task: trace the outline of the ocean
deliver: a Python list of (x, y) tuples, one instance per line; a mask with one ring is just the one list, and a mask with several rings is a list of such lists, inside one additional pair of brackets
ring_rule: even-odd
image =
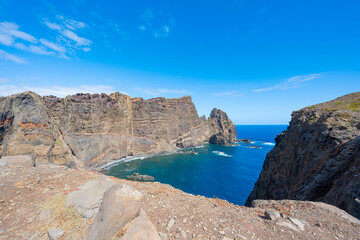
[(237, 205), (244, 205), (247, 197), (250, 194), (262, 168), (263, 163), (268, 152), (274, 147), (275, 143), (274, 138), (288, 127), (286, 125), (237, 125), (236, 127), (239, 139), (249, 138), (253, 143), (242, 143), (231, 146), (220, 146), (208, 144), (193, 149), (199, 154), (185, 154), (193, 148), (183, 150), (181, 153), (177, 153), (132, 160), (127, 162), (122, 162), (108, 167), (106, 174), (120, 178), (124, 178), (128, 175), (137, 172), (155, 177), (156, 181), (168, 184), (185, 192), (197, 195), (202, 195), (208, 197), (215, 197), (226, 200)]

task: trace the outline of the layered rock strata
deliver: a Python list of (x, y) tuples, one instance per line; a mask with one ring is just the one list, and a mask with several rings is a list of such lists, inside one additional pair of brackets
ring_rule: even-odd
[(132, 98), (121, 93), (105, 94), (78, 94), (61, 98), (50, 96), (41, 97), (33, 92), (26, 92), (6, 97), (0, 98), (0, 156), (23, 155), (31, 155), (35, 164), (47, 162), (58, 164), (64, 164), (68, 166), (95, 167), (115, 159), (130, 156), (150, 154), (172, 151), (176, 149), (199, 145), (212, 139), (222, 139), (218, 141), (210, 141), (217, 144), (227, 144), (236, 138), (235, 127), (225, 113), (214, 109), (208, 121), (205, 117), (199, 117), (190, 96), (175, 99), (157, 98), (146, 100), (139, 98)]
[(360, 166), (360, 91), (331, 101), (312, 106), (293, 112), (291, 121), (288, 129), (276, 137), (276, 146), (269, 152), (264, 163), (263, 168), (252, 192), (245, 204), (250, 205), (252, 200), (259, 199), (287, 199), (320, 201), (334, 205), (345, 210), (360, 219), (360, 176), (359, 172)]

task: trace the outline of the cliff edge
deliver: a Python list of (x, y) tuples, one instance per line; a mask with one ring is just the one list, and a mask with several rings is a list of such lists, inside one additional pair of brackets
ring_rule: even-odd
[(268, 154), (264, 163), (263, 168), (253, 190), (247, 200), (246, 205), (250, 205), (253, 199), (287, 199), (319, 201), (334, 205), (346, 211), (356, 217), (360, 219), (360, 176), (359, 172), (360, 166), (360, 91), (331, 101), (315, 105), (293, 112), (291, 121), (288, 129), (276, 137), (276, 146)]
[[(197, 240), (214, 239), (224, 240), (253, 239), (358, 239), (360, 226), (360, 221), (336, 207), (321, 203), (286, 200), (280, 201), (254, 201), (252, 208), (235, 205), (217, 198), (207, 198), (186, 193), (169, 185), (156, 182), (134, 182), (102, 175), (98, 173), (84, 169), (70, 169), (64, 166), (46, 164), (36, 167), (24, 166), (28, 159), (23, 156), (17, 156), (18, 161), (15, 167), (12, 161), (3, 166), (0, 159), (0, 230), (0, 239), (88, 239), (118, 239), (122, 240), (131, 239), (193, 239)], [(23, 158), (23, 166), (18, 162)]]
[(32, 92), (25, 92), (18, 94), (0, 98), (0, 153), (1, 157), (16, 155), (31, 155), (35, 164), (42, 163), (49, 163), (60, 164), (72, 167), (82, 167), (93, 168), (115, 159), (130, 156), (153, 154), (172, 151), (181, 148), (196, 146), (217, 137), (223, 140), (212, 143), (219, 144), (226, 144), (236, 137), (235, 127), (222, 110), (215, 110), (222, 114), (211, 116), (208, 121), (204, 117), (200, 118), (190, 96), (172, 99), (160, 98), (145, 100), (141, 98), (132, 98), (121, 93), (105, 94), (78, 94), (60, 98), (53, 96), (42, 97)]

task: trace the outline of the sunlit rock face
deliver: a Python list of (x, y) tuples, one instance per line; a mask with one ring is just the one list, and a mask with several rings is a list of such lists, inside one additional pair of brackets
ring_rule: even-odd
[(31, 92), (26, 92), (6, 97), (0, 98), (0, 152), (1, 156), (14, 155), (31, 155), (36, 164), (49, 162), (59, 164), (63, 164), (73, 167), (95, 167), (112, 160), (124, 157), (173, 151), (178, 148), (196, 146), (208, 141), (211, 137), (219, 135), (222, 140), (212, 143), (219, 144), (228, 144), (236, 135), (235, 127), (223, 112), (219, 115), (211, 116), (208, 121), (203, 117), (199, 117), (190, 96), (173, 99), (157, 98), (146, 100), (139, 98), (135, 98), (119, 93), (107, 94), (78, 94), (61, 98), (50, 96), (43, 97)]
[(276, 145), (273, 150), (269, 152), (264, 163), (260, 176), (246, 203), (249, 206), (254, 199), (288, 199), (320, 201), (332, 204), (347, 211), (360, 219), (360, 176), (359, 172), (360, 166), (360, 91), (331, 101), (312, 106), (294, 112), (288, 129), (276, 137)]

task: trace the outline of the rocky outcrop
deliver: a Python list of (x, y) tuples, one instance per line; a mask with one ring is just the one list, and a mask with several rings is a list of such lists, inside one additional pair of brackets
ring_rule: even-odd
[(115, 182), (110, 179), (103, 176), (98, 177), (98, 178), (88, 182), (85, 184), (79, 187), (79, 189), (70, 193), (67, 197), (66, 202), (68, 206), (74, 207), (83, 217), (87, 218), (91, 218), (95, 216), (99, 210), (102, 199), (104, 194), (106, 190), (115, 185)]
[(209, 142), (213, 144), (222, 145), (230, 145), (232, 142), (236, 140), (237, 134), (236, 129), (233, 123), (232, 122), (228, 117), (226, 113), (219, 109), (214, 108), (212, 111), (208, 120), (211, 129), (213, 134), (210, 137)]
[(208, 141), (217, 144), (228, 144), (236, 135), (235, 127), (225, 113), (214, 108), (209, 119), (199, 118), (195, 107), (190, 96), (173, 99), (157, 98), (146, 100), (139, 98), (132, 98), (121, 93), (105, 94), (78, 94), (62, 98), (51, 96), (41, 97), (33, 92), (26, 92), (6, 97), (0, 98), (0, 156), (23, 155), (30, 155), (36, 164), (47, 162), (66, 165), (72, 167), (95, 167), (112, 160), (128, 156), (151, 154), (172, 151), (178, 148), (196, 146)]
[(141, 175), (138, 173), (134, 173), (131, 175), (126, 176), (127, 181), (128, 180), (139, 181), (144, 182), (151, 181), (155, 181), (155, 178), (151, 176), (147, 175)]
[(335, 205), (360, 219), (360, 177), (359, 173), (360, 165), (360, 91), (331, 101), (309, 107), (293, 112), (291, 121), (287, 130), (276, 137), (276, 146), (269, 152), (264, 163), (263, 168), (252, 192), (245, 203), (249, 205), (253, 199), (287, 199), (319, 201)]
[(106, 191), (102, 200), (100, 209), (95, 218), (90, 228), (85, 240), (101, 240), (114, 239), (119, 233), (132, 219), (137, 217), (140, 213), (142, 202), (142, 194), (131, 187), (126, 185), (119, 184), (113, 186)]

